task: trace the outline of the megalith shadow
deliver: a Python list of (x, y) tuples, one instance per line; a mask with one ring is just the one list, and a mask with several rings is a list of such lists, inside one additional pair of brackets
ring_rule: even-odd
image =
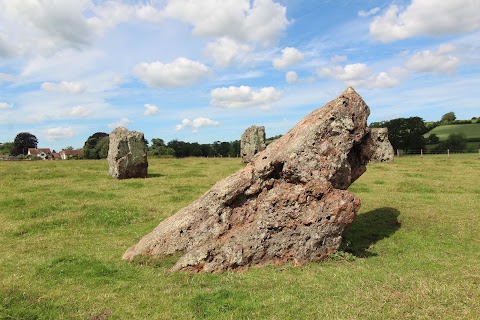
[(397, 231), (401, 226), (398, 217), (400, 213), (397, 209), (388, 207), (380, 208), (358, 215), (356, 219), (344, 233), (343, 236), (343, 241), (340, 250), (353, 254), (354, 256), (363, 258), (365, 257), (376, 256), (377, 254), (369, 251), (369, 248), (377, 242), (381, 240), (389, 237)]
[(148, 173), (147, 179), (148, 178), (156, 178), (163, 177), (166, 175), (159, 173)]

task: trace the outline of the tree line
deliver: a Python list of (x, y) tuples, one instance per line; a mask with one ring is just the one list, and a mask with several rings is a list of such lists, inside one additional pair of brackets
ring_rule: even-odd
[[(480, 123), (480, 117), (474, 117), (470, 120), (457, 120), (454, 112), (448, 112), (437, 122), (425, 122), (421, 117), (399, 118), (378, 122), (372, 122), (368, 127), (375, 128), (387, 127), (389, 139), (395, 150), (399, 149), (405, 152), (421, 150), (433, 145), (432, 151), (443, 151), (447, 149), (458, 151), (466, 151), (468, 140), (463, 133), (453, 133), (444, 141), (440, 142), (438, 136), (432, 134), (425, 138), (425, 134), (437, 126), (455, 124)], [(176, 139), (166, 143), (161, 138), (153, 138), (150, 143), (145, 140), (148, 156), (157, 157), (174, 157), (178, 158), (193, 157), (240, 157), (240, 140), (228, 142), (215, 141), (209, 144), (205, 144), (186, 142)], [(108, 157), (109, 141), (109, 134), (102, 132), (96, 132), (85, 141), (83, 148), (85, 159), (104, 159)], [(37, 148), (38, 140), (32, 133), (22, 132), (17, 135), (13, 143), (8, 141), (0, 146), (0, 154), (9, 154), (13, 156), (26, 155), (29, 148)], [(267, 139), (267, 144), (273, 140), (281, 136), (277, 136)]]
[[(240, 157), (240, 141), (238, 140), (227, 142), (216, 141), (210, 144), (200, 144), (196, 142), (191, 143), (178, 140), (173, 140), (165, 144), (164, 139), (157, 138), (153, 138), (150, 144), (146, 139), (145, 142), (148, 156), (157, 157), (174, 157), (178, 158), (193, 157)], [(104, 159), (108, 157), (109, 141), (109, 134), (102, 132), (97, 132), (88, 137), (83, 146), (84, 153), (83, 157), (86, 159)], [(23, 155), (27, 155), (29, 148), (37, 148), (38, 142), (37, 137), (27, 132), (23, 132), (18, 134), (13, 142), (7, 142), (0, 145), (0, 154), (8, 154), (16, 157)]]
[[(174, 139), (166, 144), (163, 139), (157, 138), (152, 138), (150, 144), (147, 139), (145, 142), (148, 156), (153, 157), (174, 157), (178, 158), (193, 157), (240, 157), (240, 141), (238, 140), (227, 142), (216, 141), (210, 144), (202, 144), (195, 142), (192, 143)], [(97, 132), (89, 137), (86, 141), (83, 148), (84, 152), (84, 157), (87, 159), (103, 159), (107, 157), (109, 145), (109, 134), (102, 132)]]
[(432, 122), (426, 122), (420, 117), (398, 118), (387, 121), (373, 122), (368, 126), (371, 128), (388, 128), (388, 136), (392, 145), (395, 150), (402, 150), (407, 153), (410, 151), (417, 152), (422, 149), (426, 149), (427, 145), (433, 146), (431, 151), (444, 151), (448, 149), (455, 151), (466, 151), (468, 139), (463, 133), (451, 133), (446, 140), (441, 142), (438, 136), (433, 133), (425, 138), (424, 135), (436, 127), (444, 125), (459, 124), (463, 124), (480, 123), (479, 118), (474, 117), (470, 120), (457, 120), (454, 112), (450, 112), (443, 115), (440, 121)]

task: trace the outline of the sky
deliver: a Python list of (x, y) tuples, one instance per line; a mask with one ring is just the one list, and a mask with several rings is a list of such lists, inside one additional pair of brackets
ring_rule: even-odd
[(167, 142), (175, 139), (191, 142), (207, 143), (238, 140), (246, 128), (252, 125), (265, 125), (267, 137), (284, 134), (306, 115), (335, 98), (348, 86), (353, 86), (371, 108), (369, 122), (416, 116), (428, 121), (438, 121), (444, 113), (454, 111), (458, 119), (480, 118), (480, 0), (163, 0), (0, 0), (0, 142), (12, 142), (19, 132), (30, 132), (38, 138), (38, 147), (60, 150), (69, 146), (81, 148), (89, 136), (97, 132), (110, 132), (119, 126), (145, 133), (145, 139), (160, 138)]

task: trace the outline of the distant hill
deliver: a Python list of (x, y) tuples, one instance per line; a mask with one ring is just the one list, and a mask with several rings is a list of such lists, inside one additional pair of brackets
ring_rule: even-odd
[(455, 133), (464, 133), (466, 137), (469, 141), (480, 141), (480, 123), (473, 124), (459, 124), (445, 125), (439, 126), (431, 130), (424, 135), (425, 138), (432, 134), (436, 134), (441, 141), (446, 140), (450, 134)]

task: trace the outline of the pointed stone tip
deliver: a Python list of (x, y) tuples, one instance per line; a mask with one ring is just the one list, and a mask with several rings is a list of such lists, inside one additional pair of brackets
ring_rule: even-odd
[(345, 89), (343, 93), (346, 94), (348, 93), (349, 94), (355, 93), (356, 95), (356, 92), (352, 86), (349, 86), (349, 87)]

